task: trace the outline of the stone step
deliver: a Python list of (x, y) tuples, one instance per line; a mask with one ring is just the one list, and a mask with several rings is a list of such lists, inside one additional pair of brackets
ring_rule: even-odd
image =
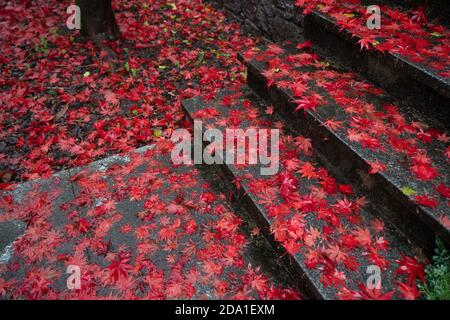
[[(287, 264), (303, 285), (309, 297), (319, 299), (355, 299), (388, 298), (399, 299), (404, 298), (400, 283), (406, 283), (401, 270), (411, 270), (403, 267), (406, 260), (421, 269), (414, 256), (423, 261), (420, 250), (406, 240), (395, 228), (379, 219), (374, 213), (370, 201), (366, 206), (361, 194), (354, 194), (351, 187), (343, 180), (332, 177), (322, 165), (322, 159), (312, 152), (308, 139), (298, 135), (289, 136), (290, 129), (284, 126), (286, 122), (271, 112), (271, 107), (252, 92), (249, 87), (221, 90), (214, 98), (196, 97), (182, 102), (183, 108), (190, 122), (201, 121), (202, 134), (207, 129), (217, 129), (225, 135), (226, 129), (266, 129), (281, 128), (280, 149), (280, 171), (273, 176), (261, 174), (262, 165), (244, 165), (231, 162), (220, 163), (225, 157), (217, 147), (215, 155), (220, 162), (214, 166), (223, 176), (223, 181), (228, 184), (238, 202), (248, 208), (261, 230), (286, 259)], [(368, 282), (372, 268), (381, 270), (381, 289), (371, 289)], [(207, 141), (203, 146), (206, 150)]]
[(447, 134), (426, 126), (432, 124), (431, 120), (419, 117), (413, 110), (403, 107), (377, 87), (360, 79), (353, 74), (341, 71), (331, 66), (308, 48), (298, 50), (292, 45), (284, 48), (274, 45), (252, 50), (240, 56), (248, 68), (248, 84), (259, 94), (270, 101), (278, 112), (294, 126), (298, 132), (312, 139), (313, 146), (331, 166), (331, 170), (346, 177), (372, 201), (386, 220), (391, 221), (409, 238), (430, 254), (434, 251), (435, 233), (450, 245), (450, 216), (449, 189), (450, 185), (449, 140)]
[[(99, 299), (104, 298), (127, 299), (240, 299), (244, 298), (265, 299), (298, 299), (297, 290), (290, 289), (295, 281), (264, 237), (251, 231), (257, 226), (246, 223), (248, 214), (244, 209), (228, 205), (228, 195), (223, 193), (220, 178), (211, 170), (189, 166), (173, 166), (170, 155), (171, 144), (163, 140), (154, 145), (97, 161), (87, 166), (61, 171), (48, 178), (11, 186), (10, 191), (0, 191), (0, 283), (6, 295), (0, 292), (0, 299)], [(69, 265), (80, 266), (81, 290), (70, 290), (66, 284), (69, 274), (65, 271)]]
[[(364, 21), (357, 21), (357, 27), (369, 35), (373, 35), (378, 44), (373, 47), (371, 39), (368, 44), (369, 49), (361, 49), (360, 37), (354, 36), (346, 29), (342, 28), (331, 14), (314, 10), (305, 16), (304, 23), (304, 34), (307, 39), (312, 41), (321, 52), (349, 70), (355, 71), (377, 84), (394, 96), (400, 99), (404, 105), (416, 108), (426, 115), (440, 121), (442, 127), (448, 128), (450, 124), (450, 66), (447, 55), (441, 55), (441, 58), (437, 59), (438, 50), (445, 52), (449, 49), (450, 29), (444, 26), (439, 29), (421, 29), (413, 32), (411, 27), (389, 32), (387, 36), (379, 36), (383, 29), (389, 27), (386, 16), (386, 7), (381, 7), (382, 18), (380, 31), (366, 29)], [(412, 50), (410, 55), (401, 52), (402, 47), (412, 47), (419, 40), (429, 44), (422, 44), (417, 48)], [(362, 5), (346, 10), (351, 14), (355, 13), (359, 16), (365, 13), (366, 7)], [(382, 52), (378, 51), (386, 41), (392, 41), (392, 48)], [(345, 9), (344, 1), (336, 4)], [(436, 38), (431, 34), (440, 35)], [(438, 70), (439, 65), (442, 69)], [(429, 55), (428, 59), (425, 55)]]
[(364, 2), (366, 5), (379, 4), (391, 6), (398, 6), (407, 10), (415, 10), (423, 6), (427, 3), (426, 7), (426, 11), (427, 15), (430, 19), (436, 19), (438, 23), (441, 23), (446, 25), (450, 25), (450, 2), (446, 0), (388, 0), (365, 0)]

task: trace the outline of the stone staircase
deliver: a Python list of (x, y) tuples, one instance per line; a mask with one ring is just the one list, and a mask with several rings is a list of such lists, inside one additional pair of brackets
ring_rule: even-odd
[[(103, 159), (84, 166), (61, 171), (46, 179), (39, 179), (17, 185), (9, 190), (0, 192), (0, 299), (178, 299), (300, 299), (297, 290), (290, 289), (295, 281), (270, 244), (257, 229), (242, 206), (230, 205), (220, 178), (211, 168), (197, 168), (193, 166), (173, 166), (170, 157), (170, 143), (162, 139), (160, 143)], [(80, 267), (80, 290), (74, 290), (67, 287), (68, 266)]]
[[(183, 102), (184, 111), (191, 121), (202, 120), (210, 128), (282, 128), (280, 173), (273, 177), (260, 176), (258, 167), (226, 164), (216, 166), (236, 198), (244, 201), (257, 224), (285, 259), (285, 263), (297, 277), (300, 289), (309, 297), (320, 299), (418, 298), (414, 281), (421, 278), (420, 265), (430, 259), (437, 236), (450, 246), (449, 171), (449, 142), (446, 132), (449, 122), (450, 80), (428, 68), (394, 54), (361, 50), (357, 41), (341, 31), (333, 19), (321, 13), (313, 11), (304, 17), (305, 39), (296, 37), (296, 42), (272, 43), (240, 53), (239, 57), (247, 67), (247, 86), (222, 91), (213, 99), (198, 97)], [(368, 272), (374, 265), (382, 269), (382, 288), (378, 290), (367, 287)], [(311, 143), (313, 154), (303, 148)]]
[[(446, 132), (449, 123), (450, 81), (435, 71), (394, 54), (361, 50), (357, 40), (341, 30), (332, 18), (318, 11), (293, 14), (293, 4), (281, 0), (275, 9), (290, 8), (280, 25), (302, 23), (305, 35), (293, 34), (291, 42), (269, 43), (240, 53), (239, 58), (247, 68), (247, 85), (222, 90), (213, 97), (196, 97), (183, 101), (182, 106), (189, 122), (203, 121), (203, 128), (280, 129), (280, 170), (273, 176), (261, 176), (261, 165), (221, 164), (196, 167), (173, 166), (169, 155), (172, 145), (163, 139), (160, 145), (101, 160), (83, 168), (69, 169), (44, 180), (25, 183), (0, 195), (0, 285), (9, 284), (8, 298), (92, 298), (99, 297), (165, 299), (298, 298), (321, 299), (415, 299), (420, 297), (415, 281), (423, 281), (423, 266), (430, 261), (437, 236), (450, 246), (450, 145)], [(65, 267), (80, 262), (90, 270), (83, 280), (89, 285), (81, 291), (66, 291)], [(30, 283), (46, 280), (43, 292), (36, 292)], [(30, 222), (41, 226), (46, 233), (39, 235)], [(240, 1), (226, 2), (239, 11)], [(57, 271), (40, 277), (41, 271)], [(20, 252), (14, 252), (14, 240)], [(154, 263), (145, 263), (149, 255)]]
[[(340, 25), (331, 17), (318, 11), (314, 11), (304, 17), (304, 33), (306, 38), (312, 41), (317, 49), (331, 60), (336, 62), (347, 69), (361, 74), (367, 79), (373, 82), (401, 101), (402, 105), (412, 107), (436, 121), (440, 121), (440, 126), (448, 130), (450, 115), (450, 77), (441, 76), (437, 71), (417, 62), (413, 62), (410, 58), (392, 52), (378, 52), (374, 50), (361, 50), (358, 37), (354, 37), (347, 31), (342, 29)], [(448, 62), (444, 60), (444, 70), (449, 71)], [(449, 38), (450, 32), (446, 30), (445, 37)], [(450, 7), (447, 3), (444, 7)], [(412, 37), (415, 35), (406, 35)]]
[[(359, 192), (354, 194), (346, 179), (341, 176), (331, 175), (326, 168), (322, 166), (324, 162), (320, 155), (306, 155), (292, 142), (304, 139), (295, 128), (287, 128), (281, 139), (281, 162), (292, 161), (298, 165), (298, 170), (287, 169), (285, 164), (278, 175), (269, 177), (260, 175), (259, 167), (228, 164), (220, 165), (217, 168), (237, 199), (245, 205), (262, 231), (278, 251), (293, 274), (297, 274), (298, 288), (309, 297), (319, 299), (357, 299), (361, 297), (400, 297), (400, 293), (396, 289), (396, 283), (402, 281), (402, 275), (397, 271), (404, 256), (412, 257), (421, 254), (419, 248), (409, 242), (390, 224), (382, 222), (374, 213), (374, 202), (364, 206), (360, 205)], [(286, 124), (281, 118), (265, 119), (263, 115), (268, 104), (255, 95), (248, 86), (235, 91), (222, 91), (211, 102), (198, 97), (184, 102), (184, 107), (191, 120), (203, 120), (203, 127), (212, 127), (224, 130), (231, 116), (237, 128), (269, 128), (276, 123)], [(382, 290), (366, 290), (367, 268), (377, 264), (381, 265), (382, 275)], [(204, 109), (215, 109), (213, 118), (204, 115)], [(233, 96), (231, 104), (224, 105), (224, 99)], [(325, 183), (330, 183), (328, 191), (320, 190)], [(294, 181), (292, 186), (283, 184), (284, 180)], [(311, 168), (312, 173), (306, 178), (307, 170)], [(283, 193), (283, 188), (293, 188)], [(253, 115), (258, 115), (258, 119), (252, 119)], [(370, 243), (371, 249), (364, 247)]]
[[(279, 81), (285, 81), (294, 85), (306, 75), (310, 76), (308, 95), (317, 94), (326, 97), (323, 102), (318, 104), (315, 111), (310, 109), (303, 112), (294, 112), (299, 96), (295, 96), (291, 89), (274, 85), (267, 90), (269, 80), (265, 76), (271, 69), (263, 59), (271, 60), (292, 61), (296, 59), (310, 59), (310, 52), (305, 56), (301, 54), (289, 54), (286, 48), (279, 56), (268, 50), (263, 49), (254, 59), (247, 60), (249, 85), (275, 105), (285, 118), (289, 117), (299, 131), (312, 139), (314, 149), (321, 153), (334, 168), (360, 188), (376, 203), (389, 219), (397, 221), (397, 225), (417, 243), (431, 252), (434, 245), (434, 232), (450, 243), (449, 230), (442, 218), (447, 216), (449, 212), (447, 204), (443, 200), (438, 207), (432, 209), (416, 202), (415, 195), (408, 195), (403, 191), (405, 187), (415, 189), (417, 193), (431, 195), (436, 194), (435, 184), (427, 182), (428, 178), (418, 179), (410, 167), (416, 165), (414, 161), (408, 161), (408, 155), (401, 151), (403, 147), (407, 147), (406, 139), (413, 139), (419, 130), (415, 130), (409, 134), (403, 134), (402, 139), (397, 139), (395, 127), (415, 123), (428, 123), (399, 104), (395, 106), (390, 97), (350, 74), (323, 67), (327, 62), (321, 61), (315, 68), (308, 65), (297, 68), (290, 68), (288, 64), (280, 66)], [(449, 164), (444, 155), (445, 144), (438, 142), (420, 144), (420, 150), (410, 152), (429, 156), (442, 175), (436, 178), (436, 183), (449, 184)], [(376, 113), (380, 113), (384, 126), (394, 131), (387, 133), (390, 137), (384, 137), (385, 132), (365, 137), (360, 141), (350, 138), (348, 128), (364, 132), (364, 126), (377, 125), (376, 121), (371, 121)], [(350, 77), (354, 87), (345, 86), (330, 94), (330, 88), (314, 81), (320, 81), (325, 71), (337, 72), (332, 74), (330, 85), (341, 85), (340, 80)], [(345, 103), (371, 107), (362, 112), (363, 117), (357, 119), (350, 113), (345, 114)], [(386, 171), (368, 174), (371, 169), (371, 164), (378, 161), (385, 163), (388, 167)], [(340, 123), (341, 128), (337, 130), (327, 125), (327, 122)], [(342, 100), (340, 93), (346, 91), (346, 98)], [(397, 118), (389, 119), (395, 115), (401, 117), (399, 123)]]

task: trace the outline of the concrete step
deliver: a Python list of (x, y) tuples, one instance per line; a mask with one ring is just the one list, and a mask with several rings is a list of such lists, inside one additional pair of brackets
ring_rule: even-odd
[[(227, 163), (215, 165), (237, 200), (245, 205), (262, 231), (286, 259), (286, 263), (302, 284), (309, 297), (320, 299), (339, 299), (404, 298), (399, 283), (406, 282), (401, 268), (408, 259), (421, 269), (414, 256), (423, 261), (420, 250), (410, 243), (391, 225), (380, 220), (374, 212), (372, 202), (364, 206), (363, 194), (354, 193), (345, 180), (331, 176), (322, 164), (324, 160), (310, 150), (308, 139), (298, 135), (289, 135), (292, 129), (285, 127), (288, 123), (271, 112), (270, 106), (253, 93), (247, 86), (240, 88), (220, 91), (213, 99), (198, 97), (183, 101), (182, 106), (189, 120), (202, 122), (202, 132), (209, 128), (219, 129), (224, 135), (227, 129), (266, 129), (281, 128), (280, 149), (280, 171), (272, 176), (263, 175), (260, 169), (266, 166)], [(369, 271), (377, 266), (381, 268), (381, 288), (370, 290), (368, 286)], [(217, 159), (226, 159), (221, 152), (216, 151)]]
[[(418, 31), (412, 31), (412, 28), (404, 28), (386, 33), (383, 29), (389, 27), (386, 16), (387, 7), (381, 7), (382, 19), (381, 30), (367, 30), (363, 22), (358, 21), (356, 26), (372, 36), (380, 44), (373, 46), (368, 43), (369, 49), (362, 49), (359, 42), (361, 38), (353, 35), (346, 29), (341, 27), (331, 13), (325, 13), (315, 10), (305, 16), (304, 23), (304, 34), (307, 39), (312, 41), (315, 47), (328, 57), (350, 70), (361, 74), (381, 87), (394, 96), (401, 100), (402, 104), (416, 108), (422, 113), (440, 121), (442, 127), (449, 128), (450, 122), (450, 66), (448, 58), (444, 55), (437, 59), (437, 51), (448, 50), (450, 35), (450, 29), (444, 26), (432, 28), (427, 27)], [(338, 4), (346, 12), (360, 16), (365, 14), (366, 6), (362, 5), (355, 6), (345, 5), (345, 1)], [(412, 50), (412, 56), (401, 52), (402, 47), (414, 47), (413, 44), (419, 40), (425, 43)], [(393, 42), (392, 49), (381, 52), (377, 51), (388, 41)], [(439, 37), (432, 36), (433, 31), (439, 29)], [(442, 69), (438, 70), (438, 64)]]
[[(109, 157), (86, 166), (59, 172), (49, 178), (16, 185), (0, 195), (0, 299), (180, 299), (237, 299), (244, 298), (267, 299), (299, 299), (297, 290), (290, 289), (295, 282), (269, 243), (262, 235), (252, 232), (257, 226), (247, 223), (248, 215), (243, 208), (228, 206), (228, 194), (223, 194), (220, 179), (212, 170), (190, 166), (173, 166), (170, 155), (171, 144), (163, 140), (150, 147), (146, 147), (121, 155)], [(66, 285), (70, 275), (66, 272), (68, 265), (79, 266), (81, 276), (81, 290), (71, 290)]]
[(448, 189), (450, 185), (449, 141), (446, 133), (434, 130), (430, 119), (420, 117), (412, 110), (399, 104), (383, 91), (351, 74), (338, 70), (307, 48), (298, 50), (292, 45), (285, 48), (273, 45), (249, 51), (241, 56), (248, 68), (248, 83), (256, 92), (270, 101), (278, 112), (302, 134), (312, 139), (313, 146), (331, 166), (331, 170), (346, 177), (372, 201), (384, 217), (395, 225), (409, 238), (429, 254), (433, 253), (435, 233), (450, 245), (450, 214)]

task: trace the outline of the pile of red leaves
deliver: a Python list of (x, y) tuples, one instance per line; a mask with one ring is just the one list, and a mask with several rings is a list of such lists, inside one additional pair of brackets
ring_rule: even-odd
[(82, 165), (109, 154), (127, 151), (141, 145), (146, 145), (159, 138), (170, 136), (173, 129), (181, 126), (180, 100), (199, 94), (213, 93), (218, 89), (242, 82), (244, 68), (237, 63), (236, 54), (244, 45), (252, 45), (254, 41), (241, 35), (237, 25), (225, 23), (224, 16), (199, 0), (153, 1), (113, 1), (122, 39), (110, 45), (118, 57), (118, 61), (108, 61), (105, 52), (99, 52), (91, 42), (81, 42), (77, 32), (66, 29), (66, 9), (73, 1), (31, 1), (4, 2), (0, 4), (0, 45), (2, 52), (0, 59), (0, 166), (0, 189), (6, 183), (48, 176), (62, 168)]
[[(364, 197), (355, 193), (352, 186), (341, 182), (330, 174), (327, 169), (319, 165), (313, 151), (310, 139), (299, 135), (293, 136), (283, 132), (280, 139), (280, 157), (281, 165), (279, 173), (274, 176), (258, 176), (250, 165), (235, 165), (237, 187), (242, 189), (256, 199), (269, 219), (273, 236), (293, 256), (298, 258), (318, 281), (338, 299), (417, 299), (420, 295), (416, 281), (424, 281), (424, 271), (422, 263), (418, 262), (413, 251), (401, 245), (394, 232), (366, 208), (368, 203)], [(279, 128), (284, 132), (284, 122), (273, 115), (271, 106), (264, 111), (242, 91), (236, 91), (223, 98), (221, 104), (220, 111), (216, 110), (213, 118), (209, 116), (210, 105), (193, 115), (197, 120), (201, 120), (215, 128)], [(378, 266), (382, 273), (382, 281), (379, 288), (369, 288), (366, 283), (366, 269), (372, 265)]]
[[(261, 52), (253, 50), (248, 51), (246, 58), (266, 63), (267, 68), (264, 72), (268, 85), (286, 89), (294, 96), (297, 108), (292, 112), (317, 111), (327, 128), (342, 135), (348, 142), (369, 150), (371, 170), (367, 174), (374, 174), (391, 171), (390, 175), (399, 179), (400, 186), (406, 195), (414, 198), (417, 203), (432, 210), (432, 214), (446, 227), (450, 229), (450, 188), (447, 177), (450, 160), (450, 138), (446, 133), (430, 127), (407, 114), (402, 114), (397, 105), (390, 101), (382, 90), (357, 78), (355, 74), (342, 72), (331, 67), (316, 54), (309, 50), (310, 43), (306, 42), (296, 46), (300, 51), (296, 53), (288, 53), (276, 45), (269, 45), (267, 50)], [(332, 105), (338, 108), (333, 112), (328, 112)]]
[[(14, 242), (13, 256), (7, 264), (0, 264), (0, 298), (17, 299), (260, 299), (298, 299), (299, 295), (295, 290), (282, 288), (251, 263), (250, 254), (246, 254), (248, 243), (252, 240), (241, 229), (245, 223), (226, 205), (227, 196), (213, 190), (202, 174), (193, 167), (172, 167), (170, 159), (170, 152), (174, 146), (169, 141), (161, 140), (154, 149), (143, 152), (133, 152), (122, 158), (105, 163), (102, 171), (96, 166), (79, 171), (69, 176), (52, 177), (49, 182), (33, 184), (30, 190), (17, 197), (10, 195), (0, 197), (0, 222), (22, 220), (27, 224), (24, 234)], [(70, 276), (66, 272), (67, 266), (79, 266), (81, 274), (81, 289), (69, 290), (65, 283)]]
[(410, 11), (402, 10), (388, 6), (380, 6), (381, 14), (381, 29), (370, 30), (366, 25), (368, 17), (367, 6), (363, 4), (361, 0), (296, 0), (296, 4), (307, 14), (312, 10), (316, 10), (334, 19), (342, 30), (350, 33), (352, 37), (356, 37), (362, 49), (371, 50), (376, 50), (380, 52), (389, 52), (402, 57), (412, 62), (425, 66), (443, 78), (450, 78), (450, 63), (448, 57), (450, 53), (450, 30), (444, 26), (432, 23), (427, 18), (423, 7)]

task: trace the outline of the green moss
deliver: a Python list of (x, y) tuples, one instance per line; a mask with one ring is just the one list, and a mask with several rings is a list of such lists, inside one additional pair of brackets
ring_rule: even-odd
[(436, 254), (433, 258), (433, 263), (426, 267), (425, 271), (426, 277), (425, 283), (419, 285), (420, 290), (424, 293), (424, 297), (428, 300), (450, 300), (450, 253), (445, 247), (442, 241), (438, 239), (437, 242)]

